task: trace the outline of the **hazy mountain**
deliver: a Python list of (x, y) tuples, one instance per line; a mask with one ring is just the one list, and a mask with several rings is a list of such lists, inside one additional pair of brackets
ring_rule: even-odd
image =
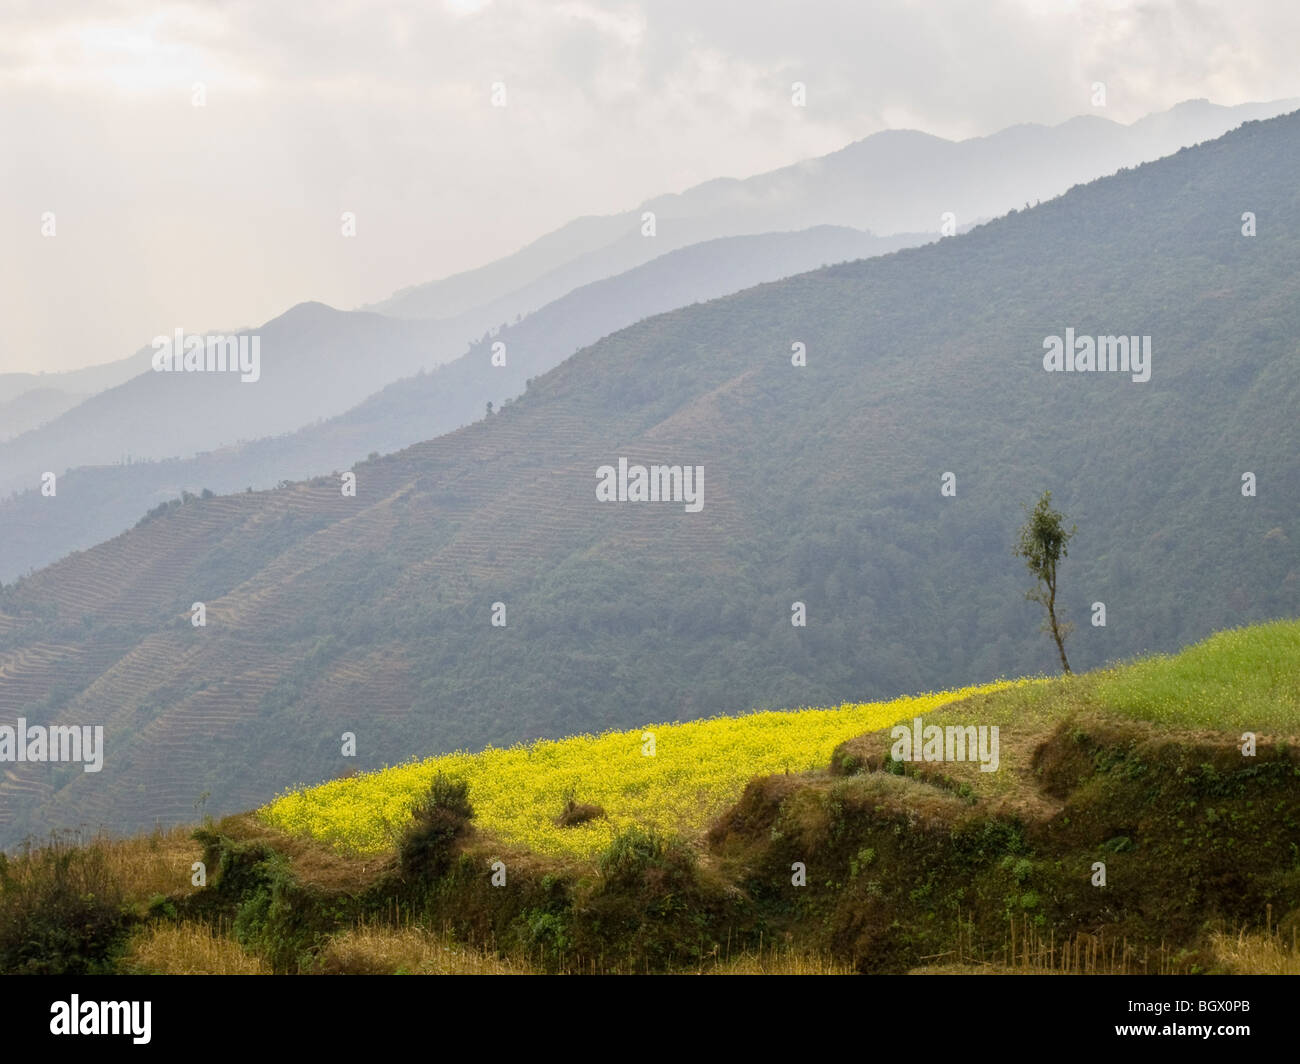
[(42, 425), (75, 406), (86, 398), (85, 394), (67, 392), (56, 388), (37, 387), (22, 393), (16, 398), (0, 402), (0, 442)]
[(318, 303), (300, 305), (263, 326), (238, 334), (259, 343), (258, 380), (245, 382), (240, 372), (144, 372), (83, 402), (52, 421), (0, 445), (0, 495), (40, 485), (40, 475), (107, 459), (182, 457), (239, 441), (284, 432), (344, 411), (384, 383), (449, 356), (453, 342), (461, 350), (469, 337), (446, 323), (402, 322), (367, 313), (338, 311)]
[[(467, 341), (559, 298), (580, 286), (621, 273), (678, 248), (725, 236), (839, 225), (887, 234), (938, 233), (945, 211), (961, 227), (1216, 134), (1246, 119), (1279, 113), (1290, 105), (1276, 102), (1225, 108), (1196, 100), (1126, 127), (1091, 115), (1051, 127), (1022, 124), (988, 137), (953, 142), (914, 131), (883, 131), (829, 155), (744, 180), (718, 179), (677, 195), (660, 196), (625, 214), (576, 221), (491, 265), (400, 293), (372, 309), (394, 317), (440, 320), (403, 331), (362, 312), (346, 320), (322, 305), (300, 307), (247, 333), (261, 337), (268, 376), (252, 386), (229, 374), (135, 374), (135, 367), (150, 351), (134, 356), (131, 381), (78, 390), (100, 393), (47, 422), (29, 412), (19, 415), (40, 426), (17, 435), (0, 432), (0, 497), (39, 487), (41, 475), (111, 460), (180, 458), (298, 429), (337, 414), (399, 377), (445, 362), (463, 352)], [(649, 210), (657, 217), (654, 237), (643, 236), (642, 217)], [(100, 380), (113, 380), (121, 366), (97, 367)], [(60, 539), (65, 543), (89, 543), (84, 534)]]
[[(1300, 114), (1256, 124), (936, 244), (815, 271), (651, 318), (600, 340), (534, 381), (520, 400), (469, 427), (358, 466), (355, 497), (333, 476), (276, 490), (189, 501), (104, 544), (48, 567), (0, 595), (0, 719), (106, 727), (104, 770), (9, 764), (0, 787), (6, 841), (26, 829), (102, 821), (123, 828), (190, 816), (204, 791), (209, 812), (250, 807), (290, 784), (443, 750), (772, 706), (834, 703), (1056, 667), (1037, 607), (1022, 598), (1028, 578), (1010, 552), (1022, 505), (1046, 487), (1079, 530), (1061, 574), (1061, 609), (1079, 626), (1068, 645), (1076, 669), (1145, 650), (1172, 649), (1218, 628), (1299, 612), (1300, 382), (1296, 375)], [(703, 466), (702, 505), (600, 501), (601, 467), (621, 462)], [(1044, 372), (1044, 350), (1065, 334), (1151, 336), (1150, 379), (1119, 372)], [(340, 757), (342, 732), (356, 734), (357, 757)], [(1243, 211), (1256, 213), (1258, 235), (1243, 235)], [(807, 366), (792, 365), (792, 344), (805, 344)], [(192, 624), (194, 603), (205, 604), (205, 626)], [(1102, 601), (1107, 625), (1088, 623)]]
[[(498, 405), (522, 392), (529, 377), (545, 372), (586, 344), (650, 315), (823, 265), (882, 253), (932, 239), (920, 233), (881, 239), (847, 228), (821, 227), (804, 232), (772, 234), (711, 241), (673, 252), (620, 276), (588, 285), (473, 346), (459, 359), (427, 375), (401, 379), (340, 415), (290, 434), (211, 451), (194, 458), (79, 467), (60, 478), (59, 493), (69, 504), (56, 507), (35, 487), (0, 502), (0, 539), (7, 547), (0, 559), (1, 582), (100, 542), (135, 524), (147, 511), (186, 492), (259, 489), (349, 466), (374, 451), (389, 452), (452, 430), (481, 417), (489, 400)], [(505, 366), (491, 365), (492, 342), (505, 343)]]
[[(60, 373), (0, 373), (0, 403), (8, 403), (24, 395), (40, 390), (51, 390), (73, 395), (87, 396), (116, 386), (149, 369), (150, 349), (145, 348), (126, 358), (108, 363)], [(0, 429), (6, 423), (0, 420)]]
[[(483, 267), (402, 291), (370, 309), (401, 317), (444, 318), (490, 302), (498, 321), (535, 309), (583, 283), (618, 273), (671, 249), (722, 236), (799, 229), (828, 224), (868, 229), (876, 233), (939, 232), (946, 211), (961, 227), (1064, 192), (1070, 187), (1218, 136), (1242, 122), (1276, 116), (1300, 106), (1297, 100), (1223, 107), (1197, 99), (1126, 126), (1099, 116), (1078, 117), (1054, 127), (1024, 123), (988, 136), (956, 142), (912, 130), (884, 130), (828, 155), (745, 179), (718, 178), (677, 194), (659, 196), (631, 210), (610, 216), (580, 218), (507, 257)], [(655, 236), (642, 236), (644, 212), (655, 214)]]

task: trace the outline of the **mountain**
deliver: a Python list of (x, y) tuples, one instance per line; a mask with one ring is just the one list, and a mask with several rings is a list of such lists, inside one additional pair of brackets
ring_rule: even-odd
[[(430, 373), (396, 381), (342, 414), (292, 433), (210, 451), (191, 458), (84, 467), (68, 471), (59, 481), (59, 492), (76, 506), (53, 506), (37, 486), (0, 502), (0, 540), (7, 544), (0, 565), (1, 582), (108, 539), (135, 524), (147, 511), (190, 492), (270, 488), (287, 479), (304, 479), (325, 470), (346, 468), (372, 452), (396, 450), (465, 425), (481, 417), (489, 400), (501, 404), (522, 393), (529, 378), (547, 371), (585, 345), (648, 316), (827, 264), (884, 253), (932, 239), (921, 233), (880, 238), (844, 227), (819, 227), (808, 231), (722, 239), (675, 251), (616, 277), (593, 283), (471, 345), (467, 353)], [(506, 365), (492, 366), (492, 344), (506, 344)]]
[[(0, 785), (3, 837), (83, 822), (126, 828), (188, 817), (205, 791), (210, 812), (255, 806), (283, 787), (440, 751), (766, 707), (823, 705), (1055, 668), (1038, 609), (1022, 597), (1029, 578), (1010, 553), (1023, 510), (1045, 487), (1079, 530), (1061, 570), (1060, 609), (1078, 626), (1068, 645), (1074, 668), (1184, 645), (1218, 629), (1299, 612), (1300, 384), (1293, 369), (1299, 329), (1300, 113), (1246, 125), (1215, 141), (1071, 190), (1063, 197), (926, 246), (817, 270), (644, 320), (596, 342), (533, 381), (514, 404), (461, 430), (355, 466), (356, 496), (334, 475), (272, 491), (193, 499), (5, 589), (0, 600), (0, 719), (105, 726), (104, 770), (11, 763)], [(601, 502), (596, 489), (620, 461), (703, 466), (703, 504)], [(1044, 372), (1045, 351), (1067, 334), (1151, 337), (1150, 372)], [(1243, 235), (1243, 212), (1254, 213), (1258, 235)], [(341, 757), (345, 732), (355, 737), (356, 757)]]
[[(404, 376), (458, 357), (469, 340), (556, 300), (581, 286), (625, 272), (676, 249), (726, 236), (802, 230), (828, 225), (866, 229), (883, 235), (938, 233), (944, 212), (953, 212), (958, 228), (1085, 181), (1215, 135), (1246, 119), (1276, 114), (1288, 103), (1251, 104), (1225, 108), (1194, 100), (1126, 127), (1091, 115), (1053, 127), (1026, 125), (957, 143), (914, 131), (885, 131), (823, 157), (741, 181), (719, 178), (678, 195), (659, 196), (631, 212), (600, 218), (581, 218), (495, 264), (403, 292), (370, 309), (401, 319), (438, 319), (399, 328), (365, 311), (348, 318), (322, 304), (304, 304), (251, 331), (263, 343), (268, 375), (253, 386), (227, 374), (142, 374), (111, 388), (49, 420), (25, 396), (19, 400), (18, 433), (0, 431), (0, 498), (40, 489), (42, 475), (111, 462), (180, 460), (269, 436), (290, 433), (350, 409), (359, 399)], [(0, 570), (1, 580), (113, 534), (140, 510), (141, 492), (112, 503), (113, 515), (96, 510), (34, 551), (19, 550)], [(218, 481), (223, 487), (277, 482), (245, 473)], [(82, 497), (117, 498), (106, 483), (82, 488)], [(311, 475), (331, 467), (329, 462), (310, 462), (285, 475)], [(142, 494), (158, 500), (175, 482), (169, 475)], [(655, 236), (642, 236), (642, 216), (647, 209), (657, 216)], [(683, 303), (718, 294), (715, 289), (683, 292)]]
[[(1090, 114), (1053, 127), (1024, 123), (987, 136), (956, 142), (912, 130), (884, 130), (827, 155), (746, 179), (716, 178), (679, 194), (663, 195), (616, 215), (581, 218), (536, 241), (515, 254), (470, 271), (401, 291), (369, 309), (399, 317), (444, 318), (491, 302), (495, 321), (512, 320), (587, 282), (619, 273), (672, 249), (723, 236), (801, 229), (830, 224), (869, 229), (875, 233), (938, 232), (947, 211), (961, 227), (1064, 192), (1067, 188), (1221, 135), (1244, 121), (1274, 117), (1300, 106), (1300, 99), (1222, 107), (1195, 99), (1127, 126)], [(642, 236), (644, 213), (655, 214), (655, 236)]]
[(82, 402), (87, 397), (79, 393), (72, 393), (55, 388), (37, 387), (24, 392), (12, 399), (0, 402), (0, 442), (42, 425)]
[[(23, 396), (42, 390), (55, 391), (71, 395), (91, 395), (123, 383), (150, 368), (151, 349), (146, 348), (125, 359), (68, 372), (32, 374), (28, 373), (0, 373), (0, 403), (7, 404)], [(0, 421), (0, 429), (7, 423)]]
[(46, 424), (0, 444), (0, 495), (39, 486), (42, 474), (110, 459), (183, 457), (241, 440), (286, 432), (345, 410), (383, 383), (439, 361), (438, 350), (463, 345), (468, 336), (446, 323), (402, 322), (367, 313), (338, 311), (316, 302), (294, 308), (257, 329), (231, 334), (246, 338), (251, 356), (255, 336), (260, 363), (247, 381), (242, 372), (144, 372), (94, 396)]

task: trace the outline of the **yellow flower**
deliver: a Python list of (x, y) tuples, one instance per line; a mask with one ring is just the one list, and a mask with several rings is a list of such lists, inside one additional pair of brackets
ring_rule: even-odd
[[(617, 832), (633, 824), (688, 836), (699, 834), (740, 796), (746, 783), (755, 776), (825, 768), (835, 747), (848, 738), (926, 713), (957, 699), (1012, 686), (1003, 682), (953, 691), (924, 694), (885, 702), (723, 717), (485, 750), (477, 754), (458, 752), (284, 794), (258, 812), (266, 822), (287, 832), (315, 837), (342, 849), (374, 854), (390, 848), (437, 771), (467, 780), (477, 826), (503, 840), (546, 854), (593, 858), (607, 846)], [(554, 822), (568, 797), (604, 808), (605, 816), (571, 827), (558, 827)], [(642, 733), (654, 733), (654, 756), (643, 753)]]

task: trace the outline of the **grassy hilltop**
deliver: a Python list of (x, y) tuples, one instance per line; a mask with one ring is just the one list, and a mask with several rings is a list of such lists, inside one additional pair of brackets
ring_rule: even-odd
[[(798, 972), (948, 970), (1296, 971), (1295, 937), (1300, 927), (1300, 621), (1225, 631), (1183, 652), (1058, 680), (1029, 680), (877, 704), (746, 716), (436, 758), (285, 794), (265, 808), (188, 831), (31, 851), (0, 865), (0, 969), (155, 971), (794, 971)], [(983, 773), (975, 763), (892, 761), (890, 727), (918, 716), (927, 724), (999, 726), (999, 769)], [(194, 861), (206, 862), (206, 887), (192, 885)], [(795, 863), (805, 866), (806, 885), (791, 882)], [(1256, 737), (1253, 757), (1241, 750), (1247, 731)], [(1097, 863), (1105, 864), (1105, 886), (1094, 885)]]

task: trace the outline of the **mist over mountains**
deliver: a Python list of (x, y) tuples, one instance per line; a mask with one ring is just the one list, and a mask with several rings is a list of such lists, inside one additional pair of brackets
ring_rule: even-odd
[[(938, 231), (943, 213), (951, 212), (961, 227), (1058, 194), (1077, 184), (1218, 136), (1242, 122), (1272, 117), (1294, 109), (1300, 100), (1223, 107), (1195, 99), (1126, 126), (1091, 114), (1053, 126), (1020, 124), (991, 135), (956, 142), (913, 130), (887, 130), (859, 140), (832, 154), (745, 179), (720, 178), (676, 194), (663, 195), (619, 215), (580, 218), (506, 258), (479, 269), (401, 291), (372, 309), (399, 317), (446, 317), (510, 292), (501, 302), (502, 320), (531, 311), (579, 284), (620, 272), (672, 248), (724, 236), (837, 225), (853, 226), (883, 235)], [(656, 238), (650, 243), (640, 237), (646, 211), (655, 215)]]
[[(869, 256), (935, 239), (922, 233), (882, 239), (844, 227), (818, 227), (807, 231), (721, 239), (675, 251), (618, 276), (586, 285), (522, 320), (469, 344), (466, 354), (430, 372), (401, 378), (344, 412), (295, 432), (215, 449), (192, 458), (75, 468), (60, 478), (60, 492), (76, 505), (48, 505), (52, 501), (35, 488), (0, 502), (0, 538), (8, 544), (0, 563), (0, 580), (7, 580), (120, 533), (151, 509), (188, 493), (256, 490), (346, 467), (374, 452), (396, 450), (482, 418), (488, 401), (500, 405), (523, 392), (528, 379), (551, 368), (583, 346), (650, 315), (830, 263)], [(393, 323), (369, 314), (351, 314), (316, 304), (295, 308), (285, 319), (315, 322), (314, 329), (347, 337), (348, 351), (361, 350), (354, 338), (357, 327), (369, 331), (367, 344), (409, 333), (396, 349), (416, 362), (432, 323)], [(503, 343), (504, 365), (492, 364), (493, 344)], [(167, 441), (182, 440), (189, 428), (177, 427)], [(367, 373), (367, 360), (356, 359), (357, 372)], [(61, 426), (51, 425), (47, 435), (59, 433)]]
[[(189, 817), (203, 791), (212, 811), (249, 807), (289, 784), (444, 750), (781, 705), (829, 704), (1053, 668), (1010, 548), (1022, 505), (1046, 487), (1080, 530), (1061, 578), (1075, 668), (1184, 644), (1219, 628), (1296, 612), (1300, 586), (1295, 355), (1300, 267), (1300, 114), (1285, 115), (1092, 183), (951, 238), (788, 277), (636, 321), (552, 365), (504, 409), (451, 432), (355, 465), (355, 497), (331, 474), (275, 490), (188, 500), (108, 542), (53, 564), (0, 593), (0, 705), (6, 718), (103, 721), (110, 755), (94, 779), (70, 766), (10, 765), (0, 785), (0, 843), (52, 825), (107, 822), (121, 829)], [(1065, 334), (1152, 336), (1151, 379), (1110, 372), (1044, 373), (1044, 340)], [(598, 500), (598, 469), (619, 462), (703, 467), (703, 507)], [(500, 334), (520, 374), (543, 342), (524, 322)], [(417, 381), (492, 372), (489, 344)], [(355, 732), (359, 756), (342, 763), (338, 736)], [(1107, 627), (1086, 623), (1095, 601), (1107, 603)], [(204, 602), (206, 625), (192, 625), (193, 603)], [(1243, 234), (1243, 213), (1257, 217), (1256, 235)], [(921, 159), (932, 145), (902, 137)], [(798, 602), (808, 625), (790, 624)]]
[[(1195, 100), (1127, 126), (1089, 115), (1054, 126), (1022, 125), (957, 143), (913, 131), (885, 131), (827, 156), (743, 180), (719, 179), (609, 218), (581, 218), (490, 266), (403, 291), (367, 312), (336, 311), (321, 304), (303, 304), (256, 329), (267, 377), (251, 387), (229, 374), (151, 374), (148, 347), (127, 360), (65, 375), (0, 375), (0, 541), (0, 581), (9, 580), (123, 532), (155, 507), (190, 493), (262, 489), (349, 466), (369, 453), (393, 450), (461, 426), (521, 392), (528, 377), (549, 369), (580, 347), (644, 317), (836, 261), (867, 256), (936, 239), (945, 221), (960, 232), (979, 219), (1061, 193), (1069, 186), (1214, 136), (1241, 122), (1289, 110), (1287, 101), (1222, 107)], [(544, 308), (547, 316), (525, 328), (503, 368), (478, 366), (488, 333)], [(52, 471), (77, 505), (50, 506), (41, 479)], [(456, 369), (428, 380), (410, 376), (459, 359)], [(655, 214), (654, 238), (642, 235), (646, 210)], [(621, 275), (624, 283), (596, 286)]]

